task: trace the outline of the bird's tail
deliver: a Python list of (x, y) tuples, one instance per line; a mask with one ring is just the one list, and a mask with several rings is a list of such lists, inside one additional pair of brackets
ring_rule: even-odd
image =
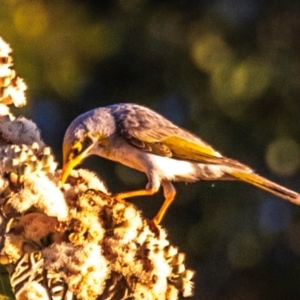
[(236, 179), (246, 182), (264, 190), (265, 190), (279, 197), (289, 201), (295, 204), (300, 205), (300, 194), (297, 193), (280, 185), (273, 182), (265, 178), (254, 173), (247, 172), (240, 170), (232, 170), (231, 172), (230, 170), (230, 175)]

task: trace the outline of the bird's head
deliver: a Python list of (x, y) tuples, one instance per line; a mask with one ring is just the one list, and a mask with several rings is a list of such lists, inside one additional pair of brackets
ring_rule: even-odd
[(86, 158), (91, 155), (96, 154), (100, 154), (101, 149), (105, 149), (108, 140), (107, 137), (102, 134), (89, 131), (83, 131), (76, 135), (75, 136), (73, 131), (67, 131), (64, 138), (63, 145), (63, 167), (62, 171), (61, 180), (64, 183), (68, 177), (71, 171), (78, 165)]
[(63, 141), (63, 166), (61, 180), (64, 183), (72, 170), (86, 158), (91, 155), (105, 156), (109, 151), (109, 139), (115, 131), (115, 123), (113, 117), (106, 108), (98, 108), (87, 112), (79, 116), (71, 123), (66, 132)]

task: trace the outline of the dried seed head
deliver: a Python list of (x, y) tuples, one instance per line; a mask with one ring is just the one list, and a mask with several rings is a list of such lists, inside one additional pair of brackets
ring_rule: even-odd
[(13, 104), (18, 107), (26, 105), (26, 101), (25, 94), (26, 86), (23, 80), (17, 76), (15, 70), (12, 69), (13, 64), (12, 59), (10, 55), (11, 49), (8, 44), (4, 42), (0, 36), (0, 103), (6, 105)]
[(26, 145), (11, 145), (1, 148), (0, 155), (0, 160), (2, 163), (2, 172), (7, 173), (16, 173), (19, 177), (23, 175), (27, 176), (30, 172), (41, 171), (47, 173), (52, 173), (56, 170), (57, 165), (52, 154), (48, 152), (47, 154), (37, 152), (37, 148), (36, 144), (32, 146)]
[[(10, 146), (0, 151), (5, 159), (4, 169), (12, 176), (16, 176), (17, 190), (12, 190), (3, 207), (12, 207), (13, 211), (8, 218), (4, 243), (1, 253), (5, 262), (10, 262), (13, 267), (11, 282), (17, 299), (32, 292), (33, 286), (41, 296), (45, 288), (53, 299), (67, 295), (81, 299), (120, 299), (124, 297), (131, 299), (150, 299), (177, 300), (180, 294), (187, 296), (192, 295), (193, 287), (192, 279), (193, 272), (185, 268), (185, 255), (181, 253), (168, 241), (166, 233), (159, 225), (154, 232), (148, 222), (132, 204), (125, 202), (119, 202), (107, 194), (103, 184), (93, 173), (82, 170), (72, 171), (72, 181), (58, 188), (60, 172), (51, 171), (49, 176), (44, 172), (45, 164), (48, 160), (43, 158), (52, 156), (46, 151), (41, 152), (34, 146)], [(22, 175), (20, 166), (26, 166), (33, 170), (27, 175)], [(13, 159), (18, 162), (17, 167), (13, 163)]]

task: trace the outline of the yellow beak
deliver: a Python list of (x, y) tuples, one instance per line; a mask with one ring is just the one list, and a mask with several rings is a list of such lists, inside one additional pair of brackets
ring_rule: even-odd
[(61, 182), (64, 183), (66, 183), (65, 182), (73, 169), (83, 161), (88, 155), (89, 150), (93, 147), (93, 144), (92, 144), (78, 155), (75, 157), (71, 159), (66, 163), (63, 166), (61, 177)]
[(78, 157), (75, 157), (75, 158), (71, 160), (66, 164), (63, 167), (61, 177), (61, 182), (64, 183), (73, 169), (78, 165), (79, 165), (82, 160)]

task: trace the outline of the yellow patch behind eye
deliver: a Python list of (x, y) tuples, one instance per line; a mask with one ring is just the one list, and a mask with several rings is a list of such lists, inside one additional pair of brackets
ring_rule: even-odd
[(82, 148), (82, 143), (79, 141), (78, 141), (73, 145), (72, 149), (77, 151), (80, 152), (81, 152)]
[(83, 146), (81, 142), (79, 141), (78, 141), (72, 146), (72, 150), (69, 156), (69, 160), (70, 160), (77, 156), (82, 150)]

